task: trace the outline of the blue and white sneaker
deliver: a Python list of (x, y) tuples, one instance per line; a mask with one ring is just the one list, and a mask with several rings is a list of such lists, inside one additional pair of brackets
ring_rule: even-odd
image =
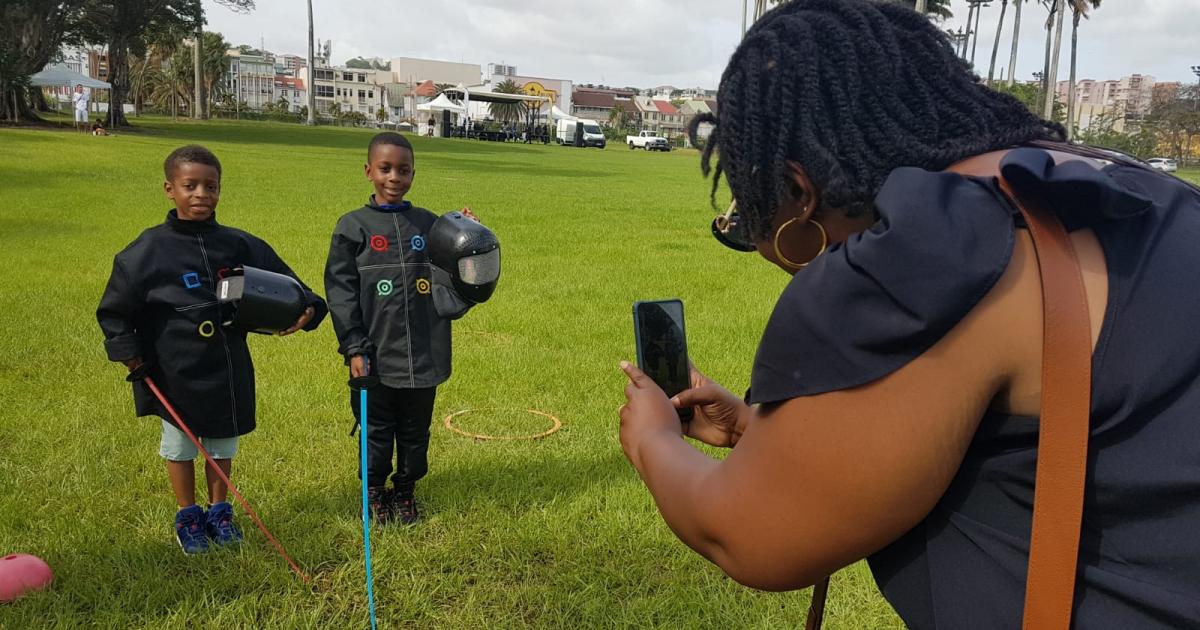
[(205, 553), (210, 549), (204, 526), (205, 516), (204, 510), (197, 505), (193, 505), (179, 510), (175, 518), (175, 535), (178, 543), (185, 554), (190, 555)]
[(232, 506), (227, 502), (221, 502), (210, 506), (205, 519), (205, 528), (207, 535), (216, 545), (221, 546), (240, 543), (243, 538), (242, 534), (233, 521)]

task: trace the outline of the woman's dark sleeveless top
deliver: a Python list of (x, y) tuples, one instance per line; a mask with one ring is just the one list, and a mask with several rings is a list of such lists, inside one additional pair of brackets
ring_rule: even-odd
[[(1092, 228), (1104, 250), (1109, 274), (1108, 306), (1094, 355), (1089, 460), (1074, 620), (1076, 628), (1200, 628), (1200, 193), (1173, 177), (1129, 165), (1112, 164), (1101, 170), (1081, 161), (1054, 165), (1046, 151), (1025, 147), (1008, 153), (1001, 170), (1020, 195), (1035, 194), (1048, 202), (1070, 230)], [(756, 357), (748, 400), (764, 404), (862, 385), (892, 373), (931, 347), (975, 306), (1007, 269), (1020, 217), (991, 180), (903, 167), (892, 173), (876, 199), (880, 220), (868, 231), (832, 248), (791, 281), (771, 316)], [(987, 413), (948, 491), (921, 524), (868, 559), (879, 587), (910, 628), (1019, 628), (1023, 607), (1036, 463), (1037, 418)]]

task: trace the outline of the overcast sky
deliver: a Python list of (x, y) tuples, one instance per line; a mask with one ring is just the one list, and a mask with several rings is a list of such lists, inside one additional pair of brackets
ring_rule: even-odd
[[(629, 0), (532, 2), (528, 0), (462, 0), (458, 2), (411, 2), (367, 0), (313, 0), (316, 38), (332, 40), (332, 55), (335, 65), (355, 56), (390, 58), (401, 56), (431, 58), (480, 64), (507, 62), (523, 75), (623, 86), (651, 87), (664, 84), (716, 88), (721, 73), (740, 36), (741, 0)], [(1200, 63), (1200, 0), (1108, 0), (1080, 28), (1078, 78), (1115, 79), (1134, 73), (1150, 74), (1160, 81), (1197, 81), (1189, 67)], [(261, 44), (273, 52), (306, 55), (307, 14), (302, 0), (257, 0), (257, 10), (242, 16), (231, 12), (212, 0), (204, 0), (211, 30), (221, 31), (232, 44)], [(1045, 9), (1029, 0), (1023, 9), (1017, 77), (1028, 80), (1043, 65)], [(983, 11), (975, 63), (986, 76), (1001, 1), (995, 0)], [(996, 70), (1008, 65), (1013, 10), (1010, 5)], [(966, 0), (953, 0), (955, 18), (942, 25), (956, 30), (967, 18)], [(1068, 77), (1070, 21), (1065, 24), (1060, 78)]]

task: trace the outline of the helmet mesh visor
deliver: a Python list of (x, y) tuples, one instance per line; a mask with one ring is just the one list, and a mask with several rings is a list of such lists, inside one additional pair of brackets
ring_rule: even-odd
[(472, 285), (485, 285), (495, 281), (498, 277), (500, 270), (500, 250), (497, 248), (485, 253), (459, 259), (458, 264), (459, 277), (464, 283)]

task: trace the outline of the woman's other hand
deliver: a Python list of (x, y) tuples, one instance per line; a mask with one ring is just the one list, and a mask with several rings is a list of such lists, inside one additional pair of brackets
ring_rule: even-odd
[(690, 376), (691, 388), (676, 395), (671, 401), (676, 408), (680, 409), (694, 407), (694, 414), (692, 420), (684, 425), (686, 435), (712, 446), (732, 448), (742, 436), (753, 412), (745, 402), (720, 385), (710, 379), (694, 367), (690, 366)]

